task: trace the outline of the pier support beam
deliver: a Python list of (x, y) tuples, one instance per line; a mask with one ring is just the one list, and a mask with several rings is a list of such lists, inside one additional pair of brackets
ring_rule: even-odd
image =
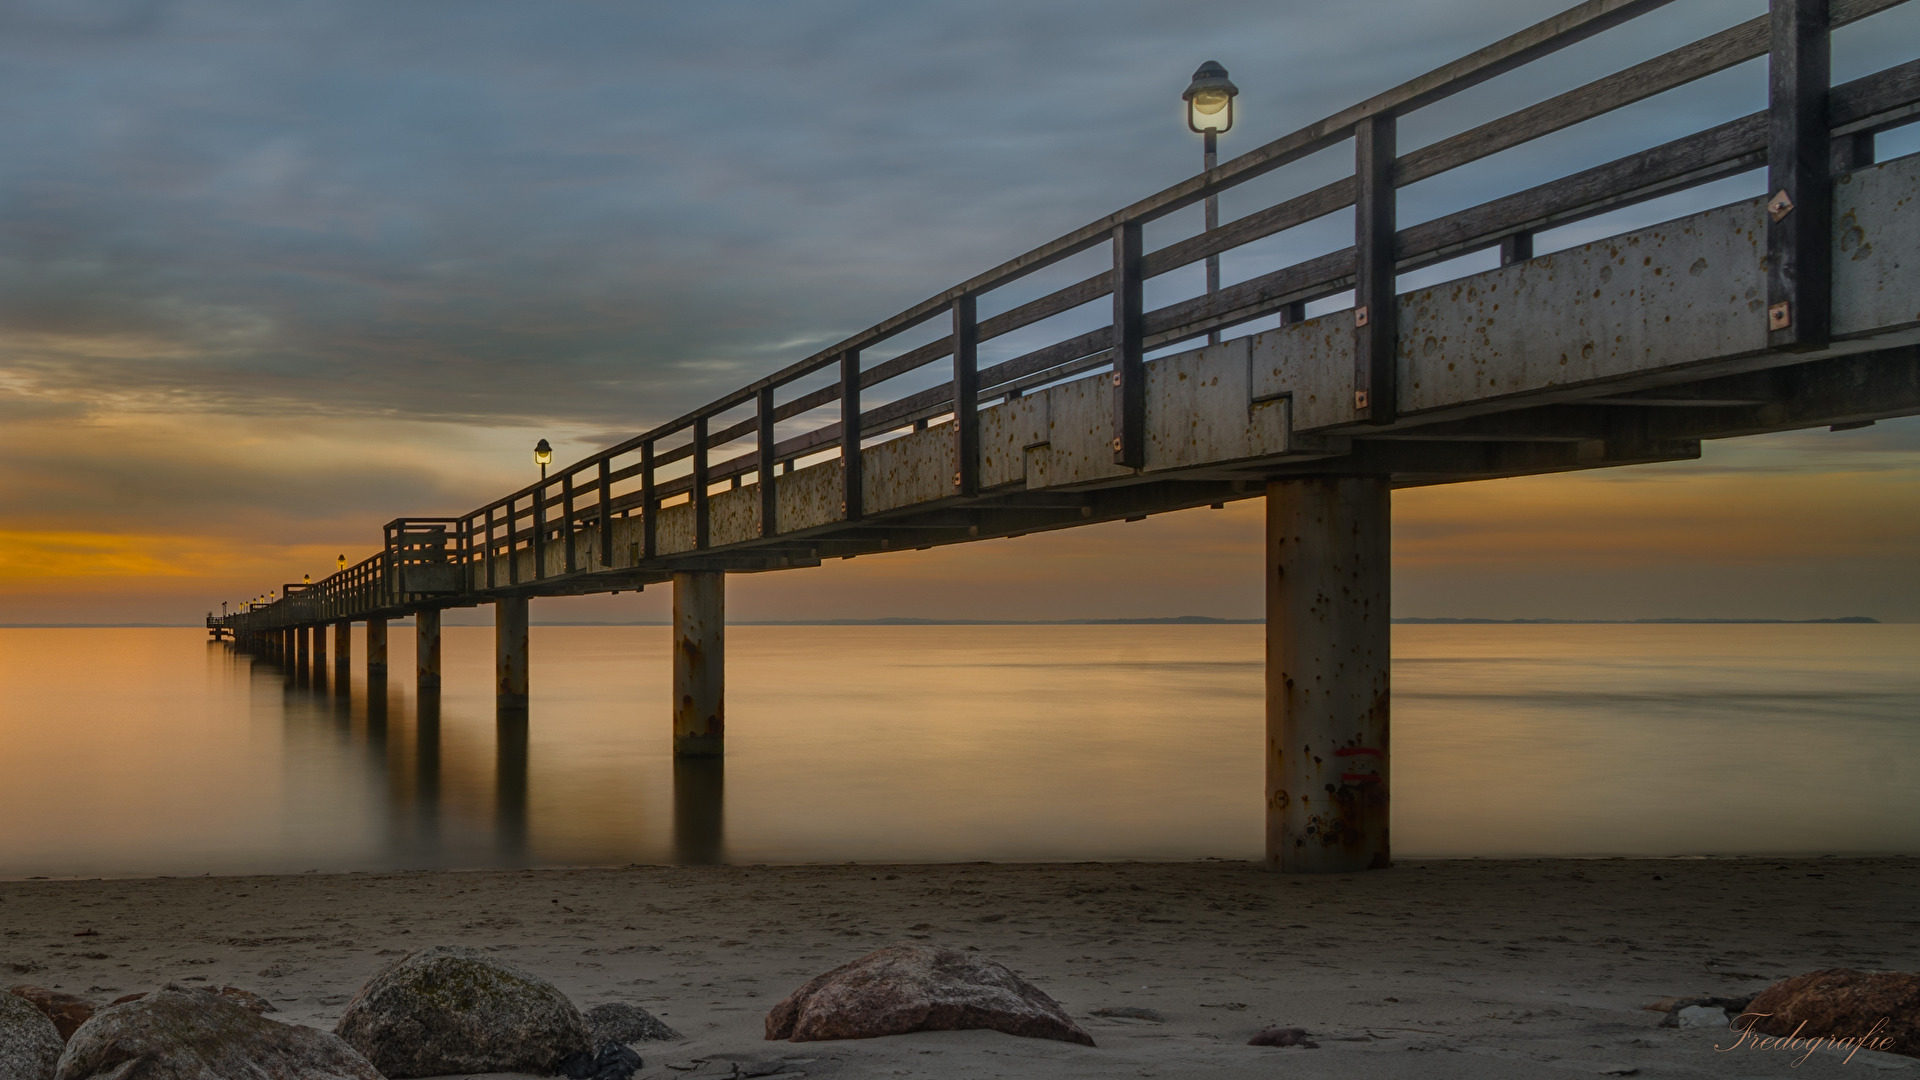
[(336, 680), (344, 685), (350, 677), (351, 635), (351, 621), (342, 620), (333, 625)]
[(310, 677), (317, 683), (324, 681), (327, 676), (328, 659), (327, 628), (326, 624), (316, 624), (311, 629), (312, 653), (311, 658)]
[(674, 754), (676, 758), (717, 757), (724, 753), (724, 669), (725, 577), (724, 572), (704, 571), (673, 574), (673, 618), (675, 641), (673, 662)]
[(293, 632), (295, 644), (295, 668), (300, 677), (309, 677), (311, 672), (311, 629), (304, 625), (295, 628)]
[(441, 685), (441, 613), (439, 609), (425, 609), (415, 613), (416, 629), (417, 685), (422, 689), (435, 688)]
[(383, 616), (367, 619), (366, 641), (367, 651), (367, 673), (369, 678), (384, 677), (388, 674), (388, 631), (387, 621)]
[(529, 603), (527, 597), (507, 597), (496, 601), (495, 624), (496, 670), (496, 705), (503, 709), (525, 709), (529, 698), (528, 661), (529, 651)]
[(1267, 757), (1266, 861), (1269, 869), (1295, 873), (1345, 872), (1390, 867), (1389, 820), (1390, 493), (1386, 477), (1349, 476), (1288, 479), (1267, 486), (1266, 643)]

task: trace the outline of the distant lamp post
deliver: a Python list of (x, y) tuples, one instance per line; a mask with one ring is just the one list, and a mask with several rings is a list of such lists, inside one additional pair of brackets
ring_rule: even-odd
[(336, 564), (337, 571), (344, 571), (347, 566), (347, 557), (343, 554), (337, 555)]
[[(1190, 130), (1203, 135), (1203, 169), (1210, 170), (1217, 165), (1217, 136), (1231, 129), (1234, 119), (1234, 99), (1239, 91), (1222, 65), (1210, 60), (1199, 66), (1183, 96), (1187, 106), (1187, 122)], [(1219, 258), (1216, 252), (1207, 256), (1205, 262), (1207, 292), (1210, 296), (1219, 292)], [(1205, 228), (1210, 233), (1218, 227), (1217, 196), (1209, 195), (1205, 201)], [(1208, 332), (1208, 344), (1216, 344), (1221, 340), (1218, 329)]]
[(553, 449), (547, 439), (543, 438), (537, 442), (533, 452), (534, 461), (540, 467), (542, 481), (546, 478), (547, 467), (553, 462)]
[(311, 574), (303, 574), (303, 585), (311, 585)]

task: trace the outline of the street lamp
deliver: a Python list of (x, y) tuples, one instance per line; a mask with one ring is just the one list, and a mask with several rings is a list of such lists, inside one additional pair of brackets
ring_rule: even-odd
[[(1231, 129), (1234, 119), (1234, 99), (1239, 91), (1229, 78), (1226, 69), (1216, 61), (1207, 61), (1196, 70), (1189, 86), (1182, 95), (1187, 107), (1187, 122), (1190, 130), (1203, 135), (1203, 168), (1210, 171), (1217, 165), (1217, 136)], [(1205, 261), (1207, 293), (1211, 296), (1219, 291), (1219, 259), (1217, 254), (1209, 254)], [(1218, 227), (1217, 196), (1209, 195), (1205, 201), (1205, 228), (1209, 233)], [(1208, 344), (1217, 344), (1221, 338), (1217, 329), (1208, 333)]]
[(336, 561), (337, 571), (344, 571), (347, 566), (347, 557), (343, 554), (338, 554)]
[(537, 442), (533, 452), (534, 461), (540, 467), (542, 480), (546, 479), (546, 471), (553, 459), (553, 450), (547, 439), (543, 438)]

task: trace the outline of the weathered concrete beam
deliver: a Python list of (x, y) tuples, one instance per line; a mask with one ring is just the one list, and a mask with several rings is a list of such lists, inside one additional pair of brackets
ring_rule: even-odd
[(367, 619), (366, 623), (367, 665), (368, 678), (384, 678), (388, 672), (388, 620), (383, 616), (375, 616)]
[(441, 611), (430, 608), (415, 612), (416, 630), (416, 664), (417, 686), (423, 690), (438, 688), (441, 684)]
[(495, 600), (496, 707), (503, 710), (525, 710), (529, 701), (529, 602), (526, 596), (508, 596)]
[(724, 753), (725, 611), (725, 573), (704, 571), (675, 574), (673, 593), (674, 652), (673, 661), (673, 744), (675, 758), (719, 757)]
[(1267, 758), (1267, 867), (1293, 873), (1345, 872), (1390, 867), (1389, 823), (1390, 487), (1385, 476), (1315, 477), (1277, 481), (1267, 487)]
[(345, 686), (350, 677), (351, 643), (351, 621), (342, 620), (333, 624), (335, 663), (336, 667), (335, 676), (338, 682)]

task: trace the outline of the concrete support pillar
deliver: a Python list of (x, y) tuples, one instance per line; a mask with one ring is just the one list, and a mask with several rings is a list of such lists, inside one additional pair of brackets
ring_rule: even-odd
[(1390, 867), (1389, 814), (1390, 493), (1385, 477), (1327, 477), (1275, 481), (1267, 486), (1266, 608), (1267, 782), (1267, 868), (1294, 873), (1345, 872)]
[(723, 572), (703, 571), (673, 574), (673, 615), (675, 646), (673, 662), (674, 750), (675, 757), (718, 757), (724, 753), (724, 673), (725, 576)]
[(282, 664), (290, 669), (295, 658), (294, 630), (290, 628), (283, 628), (278, 632), (279, 638), (279, 658)]
[(439, 686), (441, 682), (441, 613), (439, 609), (424, 609), (416, 613), (416, 646), (418, 687), (425, 689)]
[(295, 663), (296, 671), (303, 677), (309, 675), (311, 670), (311, 636), (310, 628), (304, 625), (294, 628), (295, 656)]
[(328, 662), (327, 627), (323, 624), (318, 624), (311, 628), (312, 642), (312, 675), (316, 680), (326, 677)]
[(496, 670), (496, 703), (499, 708), (525, 709), (529, 698), (528, 661), (529, 657), (529, 603), (527, 597), (507, 597), (496, 601), (495, 624)]
[(349, 679), (350, 673), (351, 639), (351, 622), (343, 620), (335, 623), (333, 629), (336, 672), (336, 680), (344, 684)]
[(367, 673), (369, 678), (383, 677), (388, 673), (387, 620), (381, 616), (367, 619), (366, 641), (367, 649)]

